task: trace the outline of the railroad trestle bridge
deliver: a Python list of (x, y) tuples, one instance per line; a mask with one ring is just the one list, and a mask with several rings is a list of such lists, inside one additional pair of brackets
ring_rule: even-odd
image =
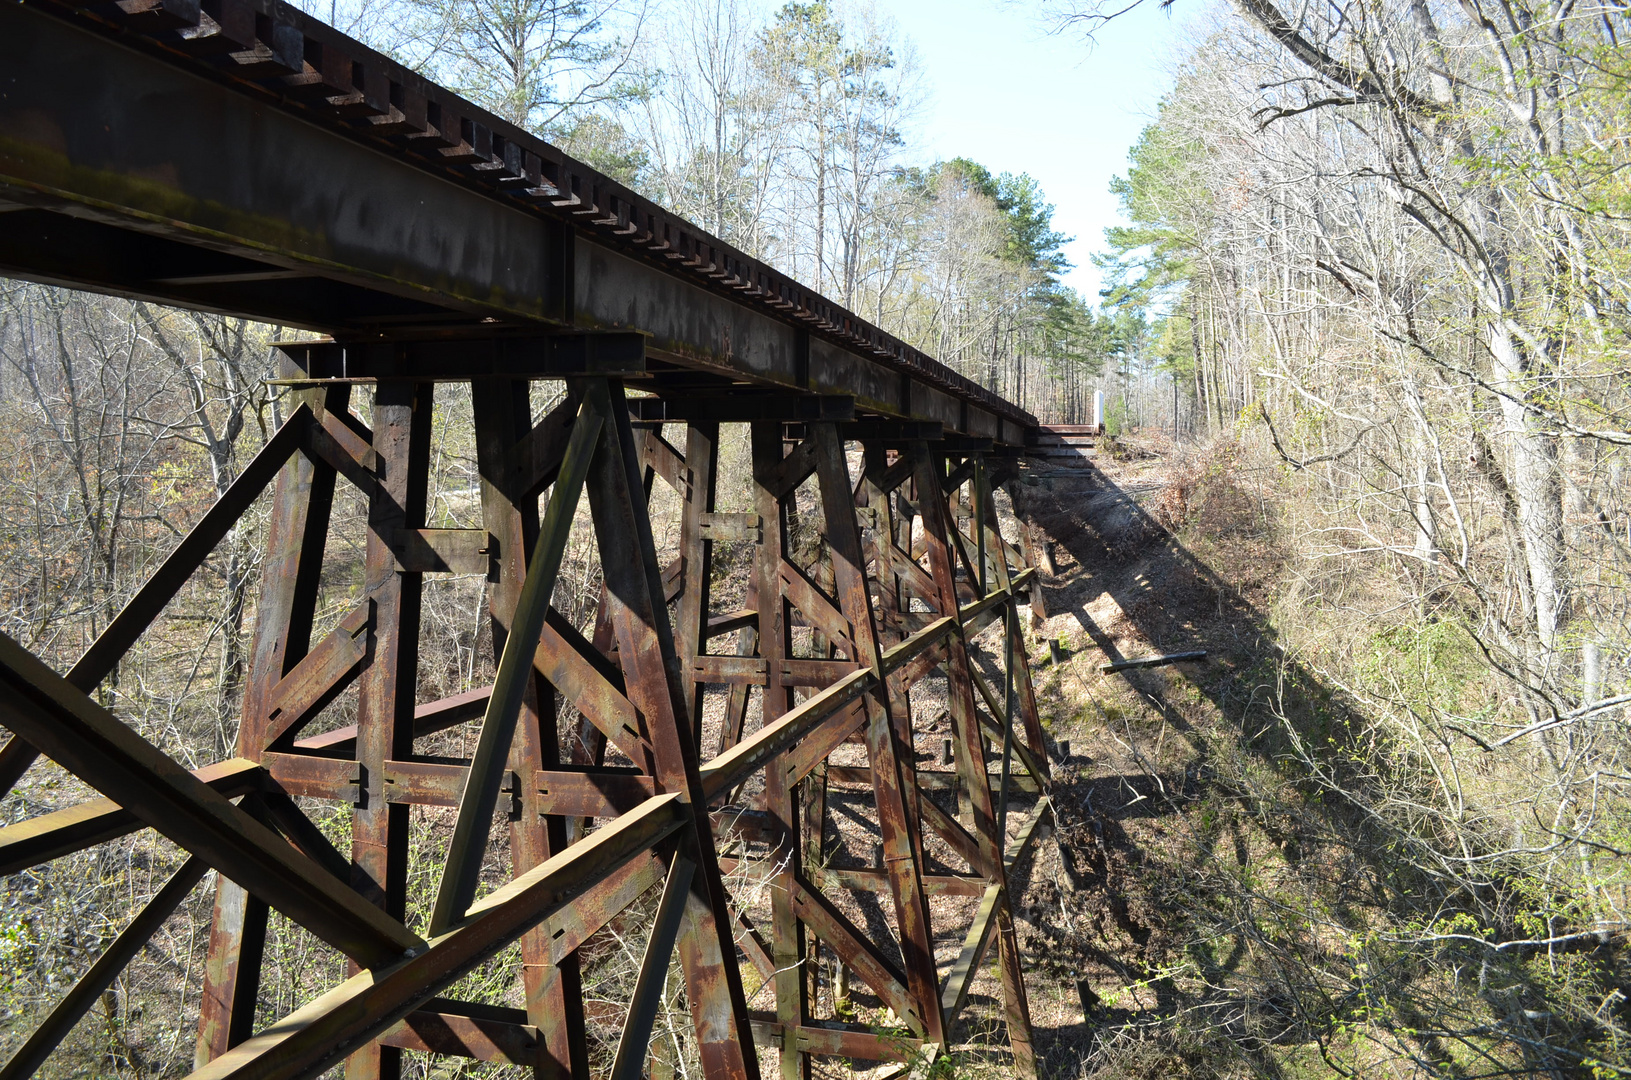
[[(1046, 826), (1049, 762), (1021, 633), (1022, 601), (1040, 606), (1028, 528), (1004, 537), (993, 499), (1039, 431), (1035, 418), (538, 140), (276, 0), (109, 0), (93, 4), (0, 2), (0, 274), (263, 320), (326, 335), (278, 348), (291, 413), (237, 478), (65, 675), (0, 637), (0, 793), (44, 754), (105, 797), (0, 829), (0, 866), (8, 875), (148, 827), (187, 850), (187, 860), (0, 1069), (0, 1080), (31, 1075), (191, 891), (215, 870), (214, 916), (202, 982), (196, 1077), (314, 1077), (344, 1061), (348, 1078), (396, 1076), (404, 1049), (523, 1065), (548, 1078), (590, 1078), (579, 949), (641, 895), (660, 893), (610, 1076), (642, 1077), (670, 964), (681, 970), (697, 1053), (710, 1080), (757, 1078), (760, 1047), (776, 1048), (784, 1078), (808, 1076), (811, 1055), (922, 1063), (944, 1046), (988, 952), (996, 955), (1007, 1034), (1020, 1075), (1037, 1072), (1008, 875)], [(272, 507), (236, 756), (195, 771), (182, 767), (100, 704), (93, 693), (242, 516), (269, 489)], [(497, 673), (492, 684), (442, 701), (416, 701), (421, 593), (426, 574), (486, 574)], [(481, 484), (479, 529), (427, 528), (427, 478), (437, 384), (469, 383)], [(255, 1027), (265, 940), (275, 910), (348, 959), (353, 976), (272, 1024)], [(337, 487), (352, 485), (368, 505), (363, 601), (323, 635), (315, 608)], [(550, 605), (579, 504), (586, 502), (604, 582), (592, 625), (577, 628)], [(427, 926), (407, 926), (410, 815), (413, 806), (446, 808), (453, 821)], [(868, 793), (878, 844), (866, 866), (829, 866), (828, 792)], [(894, 1014), (899, 1035), (815, 1014), (821, 955)], [(452, 1000), (448, 987), (519, 942), (519, 1008)], [(721, 439), (731, 424), (749, 427), (753, 511), (716, 508)], [(931, 676), (944, 679), (948, 738), (938, 761), (920, 766), (910, 689)], [(716, 611), (710, 564), (719, 545), (751, 545), (747, 606)], [(650, 518), (655, 483), (673, 488), (680, 508), (678, 559), (660, 564)], [(752, 918), (726, 885), (730, 872), (751, 866), (770, 880), (768, 909)], [(350, 850), (339, 850), (306, 814), (313, 801), (351, 808)], [(476, 733), (469, 759), (416, 752), (416, 742), (465, 723)], [(834, 898), (849, 890), (883, 899), (889, 926), (859, 925)], [(505, 828), (514, 874), (483, 893), (482, 861)], [(970, 661), (971, 637), (1000, 624), (996, 680)], [(972, 922), (947, 928), (931, 917), (934, 896), (974, 898)], [(565, 386), (560, 405), (534, 416), (527, 387), (547, 378)], [(355, 725), (315, 723), (340, 692), (355, 688)], [(815, 522), (821, 543), (801, 555), (788, 543), (791, 516)], [(750, 1010), (743, 972), (773, 988), (773, 1005)], [(936, 964), (936, 936), (961, 936), (954, 958)], [(858, 743), (865, 768), (828, 761)]]

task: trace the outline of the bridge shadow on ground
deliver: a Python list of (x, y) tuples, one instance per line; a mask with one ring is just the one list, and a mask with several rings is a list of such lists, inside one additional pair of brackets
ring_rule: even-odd
[[(1408, 965), (1365, 975), (1345, 943), (1351, 936), (1421, 911), (1423, 885), (1377, 847), (1352, 806), (1317, 792), (1289, 762), (1298, 744), (1334, 751), (1363, 728), (1341, 697), (1283, 654), (1266, 611), (1285, 565), (1269, 505), (1216, 467), (1184, 483), (1142, 483), (1114, 467), (1028, 475), (1022, 482), (1031, 513), (1050, 539), (1058, 568), (1046, 587), (1049, 637), (1066, 639), (1067, 659), (1036, 671), (1039, 700), (1054, 738), (1071, 738), (1073, 755), (1055, 774), (1056, 835), (1020, 867), (1015, 892), (1043, 1075), (1300, 1075), (1303, 1066), (1349, 1058), (1342, 1025), (1361, 1018), (1360, 985), (1393, 994), (1395, 1025), (1409, 1020), (1422, 993)], [(1101, 674), (1101, 663), (1199, 649), (1209, 653), (1205, 662)], [(1398, 1052), (1433, 1062), (1453, 1057), (1436, 1036), (1400, 1034)]]

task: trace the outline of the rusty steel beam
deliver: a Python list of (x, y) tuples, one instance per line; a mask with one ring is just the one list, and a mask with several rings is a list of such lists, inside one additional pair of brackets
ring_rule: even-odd
[[(312, 416), (303, 404), (286, 420), (125, 606), (69, 671), (67, 681), (89, 692), (113, 671), (120, 660), (270, 482), (301, 443)], [(9, 792), (39, 754), (23, 740), (13, 737), (0, 752), (0, 797)]]
[(739, 388), (727, 395), (706, 396), (690, 393), (685, 395), (631, 399), (631, 418), (644, 423), (657, 423), (674, 421), (717, 423), (722, 422), (848, 420), (854, 416), (855, 398), (849, 395), (834, 395), (745, 392)]
[(710, 761), (702, 770), (704, 790), (710, 800), (716, 799), (787, 751), (829, 717), (865, 694), (877, 682), (874, 673), (866, 669), (859, 669), (819, 693), (808, 698), (773, 722)]
[[(717, 493), (719, 423), (704, 420), (688, 423), (684, 460), (659, 471), (682, 498), (680, 549), (682, 588), (676, 613), (676, 650), (681, 657), (696, 657), (705, 652), (710, 637), (709, 608), (713, 574), (714, 531), (706, 526), (714, 516)], [(681, 685), (694, 742), (701, 743), (703, 719), (703, 695), (698, 684), (701, 678), (684, 678)], [(672, 456), (672, 450), (656, 432), (648, 431), (645, 438), (647, 463)]]
[[(905, 971), (925, 1038), (944, 1046), (945, 1036), (942, 1012), (932, 1004), (936, 987), (932, 923), (921, 879), (923, 864), (921, 836), (912, 807), (919, 804), (909, 719), (886, 688), (880, 688), (871, 704), (866, 740), (874, 776), (874, 793), (887, 870), (890, 874), (900, 947)], [(855, 643), (854, 659), (870, 666), (881, 681), (885, 677), (882, 652), (865, 574), (865, 562), (848, 471), (836, 430), (828, 425), (813, 425), (820, 493), (835, 589)]]
[[(618, 653), (630, 699), (648, 725), (652, 749), (651, 766), (660, 790), (683, 791), (692, 807), (707, 806), (695, 736), (687, 719), (682, 668), (668, 615), (647, 502), (649, 497), (621, 384), (612, 384), (612, 408), (586, 484), (604, 578), (604, 610)], [(746, 1001), (736, 957), (728, 898), (718, 867), (711, 824), (700, 812), (678, 844), (678, 851), (697, 866), (696, 881), (686, 893), (677, 953), (685, 982), (699, 1057), (707, 1075), (724, 1080), (758, 1080), (758, 1061), (752, 1045)]]
[(804, 882), (795, 878), (790, 888), (790, 907), (811, 930), (840, 954), (846, 966), (854, 970), (898, 1017), (921, 1036), (925, 1029), (927, 1019), (907, 984), (908, 977), (824, 895)]
[[(877, 868), (830, 868), (821, 872), (819, 884), (829, 880), (841, 887), (857, 892), (884, 893), (890, 889), (887, 872)], [(972, 874), (924, 874), (923, 879), (925, 893), (930, 896), (982, 896), (987, 888), (984, 877)]]
[(429, 1007), (417, 1009), (380, 1036), (378, 1040), (381, 1045), (397, 1049), (407, 1049), (435, 1055), (462, 1057), (499, 1064), (530, 1066), (536, 1064), (539, 1044), (538, 1028), (526, 1023), (526, 1011), (514, 1010), (520, 1019), (500, 1019), (439, 1010), (433, 1001)]
[(371, 965), (386, 963), (423, 946), (422, 940), (393, 919), (376, 910), (277, 835), (157, 749), (4, 635), (0, 639), (0, 722), (147, 823), (298, 922), (346, 954)]
[[(779, 476), (785, 471), (781, 422), (757, 421), (750, 429), (755, 508), (764, 529), (754, 560), (752, 588), (759, 619), (756, 638), (759, 656), (765, 661), (765, 681), (761, 695), (761, 743), (765, 733), (787, 724), (797, 713), (791, 688), (785, 684), (783, 660), (792, 652), (790, 603), (782, 591), (780, 568), (787, 555), (785, 498), (793, 486)], [(803, 857), (799, 842), (798, 804), (786, 773), (772, 766), (766, 769), (763, 800), (775, 837), (771, 911), (767, 928), (777, 1020), (784, 1026), (797, 1026), (809, 1011), (808, 984), (803, 972), (807, 942), (792, 901)], [(781, 1080), (808, 1080), (808, 1061), (795, 1044), (783, 1043), (779, 1057)], [(738, 753), (755, 742), (750, 739), (736, 747)]]
[[(401, 532), (425, 525), (433, 384), (390, 379), (377, 385), (373, 403), (370, 464), (375, 479), (369, 491), (368, 530), (363, 563), (363, 588), (373, 614), (368, 663), (358, 675), (356, 760), (359, 789), (352, 816), (349, 877), (357, 892), (394, 919), (406, 919), (409, 846), (409, 809), (384, 798), (384, 762), (411, 753), (414, 721), (412, 688), (417, 682), (422, 573), (401, 570), (395, 544)], [(346, 1080), (393, 1080), (400, 1072), (400, 1049), (374, 1042), (353, 1054), (346, 1064)], [(272, 729), (261, 736), (276, 746)]]
[(948, 972), (942, 992), (941, 1004), (949, 1023), (953, 1022), (966, 1004), (970, 987), (987, 948), (996, 923), (998, 908), (1002, 898), (1002, 887), (993, 883), (984, 890), (982, 900), (958, 957)]
[[(415, 707), (413, 729), (415, 738), (441, 731), (483, 715), (492, 689), (488, 685)], [(295, 740), (292, 748), (297, 751), (314, 752), (344, 758), (354, 758), (357, 728), (354, 723), (317, 735)]]
[[(14, 874), (49, 861), (128, 834), (144, 827), (143, 820), (111, 799), (95, 799), (53, 812), (39, 815), (0, 829), (0, 875)], [(260, 789), (266, 774), (257, 762), (234, 758), (196, 770), (193, 775), (228, 799)]]
[(262, 702), (265, 712), (258, 719), (265, 731), (266, 743), (273, 745), (296, 733), (351, 684), (368, 652), (369, 634), (375, 623), (375, 601), (370, 599), (348, 613), (339, 624), (268, 691)]
[(479, 338), (346, 342), (282, 343), (279, 348), (308, 380), (376, 381), (393, 379), (466, 382), (478, 378), (563, 378), (571, 376), (637, 376), (645, 374), (645, 339), (641, 334), (612, 332), (591, 334), (564, 332), (544, 335), (498, 336)]
[[(302, 660), (309, 648), (335, 486), (342, 467), (319, 448), (343, 440), (347, 446), (361, 438), (350, 421), (348, 386), (298, 391), (292, 396), (297, 406), (309, 410), (314, 418), (302, 448), (278, 472), (262, 570), (262, 580), (241, 705), (237, 755), (258, 762), (265, 749), (265, 699), (278, 682)], [(206, 1062), (252, 1035), (269, 910), (267, 902), (227, 875), (217, 880), (209, 943), (204, 968), (195, 1063)], [(294, 369), (284, 360), (280, 372), (289, 375)], [(352, 481), (372, 482), (366, 471)], [(352, 457), (338, 451), (333, 457)]]
[(754, 1020), (755, 1037), (772, 1046), (784, 1046), (790, 1029), (797, 1049), (806, 1053), (887, 1062), (912, 1062), (921, 1054), (923, 1044), (920, 1039), (891, 1035), (883, 1035), (842, 1026), (812, 1022), (789, 1029), (778, 1023)]
[(218, 0), (213, 9), (236, 30), (194, 6), (167, 27), (114, 7), (85, 8), (66, 2), (0, 8), (0, 68), (13, 77), (0, 111), (0, 197), (17, 206), (0, 235), (0, 270), (16, 275), (364, 338), (382, 330), (422, 336), (435, 329), (592, 332), (618, 326), (650, 334), (650, 355), (694, 372), (794, 393), (854, 394), (862, 406), (883, 416), (942, 423), (950, 431), (1022, 447), (1037, 422), (1029, 414), (545, 143), (277, 0)]
[(665, 988), (669, 966), (676, 945), (696, 865), (681, 852), (676, 852), (670, 862), (667, 878), (628, 1008), (628, 1013), (610, 1075), (610, 1080), (639, 1080), (644, 1072), (652, 1034)]
[(603, 383), (597, 383), (583, 403), (566, 453), (562, 476), (554, 486), (550, 503), (520, 592), (473, 760), (430, 925), (434, 934), (455, 923), (473, 901), (499, 788), (499, 781), (532, 676), (532, 661), (546, 622), (546, 610), (566, 548), (567, 536), (590, 464), (592, 451), (606, 421), (605, 412), (610, 406)]
[(191, 1080), (288, 1080), (316, 1076), (416, 1010), (453, 982), (686, 824), (690, 816), (675, 795), (657, 796), (635, 811), (491, 893), (468, 909), (454, 928), (430, 940), (420, 951), (391, 965), (357, 975), (191, 1074)]
[[(536, 548), (539, 530), (537, 496), (544, 480), (554, 483), (573, 442), (573, 421), (581, 405), (581, 395), (570, 394), (535, 427), (533, 423), (529, 383), (512, 379), (482, 379), (471, 382), (484, 523), (495, 548), (490, 565), (496, 574), (488, 606), (495, 663), (503, 660), (528, 576), (527, 554)], [(567, 847), (571, 825), (548, 804), (539, 783), (523, 783), (524, 777), (561, 762), (560, 739), (554, 724), (545, 721), (555, 713), (555, 688), (535, 675), (524, 685), (516, 735), (507, 760), (509, 779), (501, 792), (508, 794), (511, 872), (524, 873)], [(541, 1037), (534, 1046), (533, 1068), (548, 1075), (582, 1075), (587, 1069), (588, 1053), (579, 958), (544, 928), (534, 928), (521, 940), (524, 1015)]]
[[(675, 866), (668, 882), (615, 1067), (630, 1076), (644, 1067), (658, 988), (672, 952), (683, 974), (704, 1073), (712, 1080), (757, 1080), (756, 1032), (777, 1050), (783, 1077), (804, 1079), (814, 1054), (896, 1059), (943, 1050), (971, 979), (994, 941), (1016, 1072), (1035, 1073), (1007, 879), (1047, 812), (1045, 796), (1008, 846), (996, 806), (1003, 793), (1047, 792), (1046, 758), (1024, 715), (1029, 687), (1016, 609), (1035, 577), (1001, 533), (975, 460), (968, 536), (958, 532), (957, 466), (926, 442), (868, 446), (861, 484), (851, 483), (840, 423), (812, 420), (791, 445), (782, 420), (753, 421), (754, 513), (722, 515), (713, 508), (720, 422), (689, 420), (682, 451), (653, 426), (636, 431), (620, 382), (574, 376), (566, 405), (533, 426), (524, 381), (485, 375), (473, 381), (484, 529), (447, 540), (424, 528), (430, 383), (384, 378), (369, 426), (348, 411), (346, 384), (294, 380), (307, 431), (279, 475), (237, 759), (194, 776), (167, 761), (16, 647), (0, 641), (0, 683), (58, 691), (49, 727), (15, 701), (0, 712), (111, 797), (0, 832), (0, 853), (21, 863), (75, 850), (150, 822), (245, 885), (220, 881), (205, 972), (198, 1061), (201, 1076), (314, 1076), (343, 1059), (353, 1080), (397, 1076), (402, 1049), (528, 1066), (564, 1080), (590, 1080), (579, 948)], [(407, 938), (356, 958), (353, 979), (262, 1034), (253, 1029), (266, 920), (275, 908), (352, 951), (359, 924), (393, 927), (406, 902), (408, 806), (458, 809), (432, 941)], [(414, 699), (419, 578), (485, 558), (499, 674), (495, 684), (420, 706)], [(365, 601), (312, 644), (333, 483), (344, 474), (370, 499)], [(581, 483), (606, 584), (593, 632), (576, 628), (547, 604)], [(819, 1012), (815, 970), (865, 982), (915, 1033), (897, 1045)], [(864, 801), (884, 840), (882, 858), (860, 868), (826, 869), (827, 785)], [(917, 770), (909, 690), (936, 671), (947, 674), (956, 770)], [(525, 1009), (501, 1009), (434, 996), (505, 944), (520, 940)], [(473, 873), (500, 796), (508, 796), (513, 883), (475, 903)], [(752, 544), (752, 585), (744, 611), (711, 611), (712, 544)], [(659, 476), (681, 497), (680, 558), (661, 569), (650, 522), (650, 486)], [(352, 804), (349, 866), (291, 796)], [(725, 887), (726, 871), (775, 874), (770, 919), (757, 926)], [(414, 738), (482, 718), (473, 760), (419, 757)], [(971, 665), (969, 638), (996, 619), (1005, 627), (1001, 697)], [(776, 990), (774, 1023), (750, 1019), (736, 965), (737, 948)], [(890, 896), (888, 927), (859, 927), (842, 914), (830, 891)], [(358, 723), (318, 736), (299, 736), (352, 680), (359, 686)], [(936, 925), (931, 897), (989, 899), (969, 928)], [(699, 746), (705, 697), (727, 696), (720, 751), (705, 761)], [(926, 872), (924, 830), (945, 840), (970, 871)], [(934, 968), (935, 946), (950, 932), (964, 940), (961, 964), (943, 981)], [(572, 703), (598, 743), (557, 726), (556, 695)], [(827, 757), (850, 742), (865, 746), (867, 768), (831, 766)], [(794, 551), (787, 537), (810, 511), (820, 543)], [(954, 790), (966, 807), (961, 821), (921, 793)], [(1010, 745), (1023, 774), (988, 759), (987, 738)], [(764, 794), (729, 801), (748, 778), (763, 772)], [(549, 513), (537, 519), (539, 478), (554, 483)], [(741, 630), (734, 652), (711, 651), (729, 629)], [(633, 766), (599, 765), (608, 748), (626, 753)], [(744, 855), (742, 841), (769, 844), (769, 859)], [(53, 1026), (30, 1043), (40, 1053), (58, 1038)], [(116, 768), (101, 744), (126, 740)]]

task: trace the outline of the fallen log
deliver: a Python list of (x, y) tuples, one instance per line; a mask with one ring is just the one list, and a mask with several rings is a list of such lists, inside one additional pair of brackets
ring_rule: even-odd
[(1206, 650), (1198, 650), (1172, 654), (1121, 660), (1100, 666), (1101, 673), (1112, 673), (1132, 669), (1162, 666), (1174, 663), (1204, 660), (1208, 655)]

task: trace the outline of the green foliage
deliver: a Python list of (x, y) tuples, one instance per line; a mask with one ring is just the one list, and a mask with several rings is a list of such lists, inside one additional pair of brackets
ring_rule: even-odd
[[(1205, 148), (1158, 121), (1146, 127), (1129, 153), (1128, 176), (1113, 178), (1111, 188), (1129, 225), (1107, 228), (1108, 253), (1094, 257), (1095, 264), (1108, 271), (1108, 296), (1114, 301), (1144, 308), (1183, 290), (1190, 278), (1208, 217), (1209, 190), (1200, 168), (1207, 158)], [(1172, 107), (1171, 102), (1162, 102), (1162, 115)]]
[(1390, 686), (1408, 702), (1422, 709), (1438, 708), (1456, 711), (1466, 708), (1468, 693), (1488, 675), (1478, 644), (1462, 625), (1452, 619), (1435, 619), (1390, 626), (1371, 635), (1368, 651), (1359, 658), (1359, 670), (1366, 686)]
[(1112, 439), (1118, 438), (1126, 433), (1129, 427), (1130, 420), (1128, 407), (1123, 399), (1118, 396), (1107, 398), (1103, 416), (1105, 432)]
[(586, 113), (573, 120), (561, 140), (563, 147), (589, 165), (621, 183), (636, 189), (641, 185), (650, 166), (650, 154), (619, 122), (599, 113)]
[(26, 918), (22, 917), (20, 909), (10, 906), (0, 910), (0, 1006), (11, 1012), (17, 1011), (15, 1002), (18, 988), (14, 985), (20, 975), (31, 970), (36, 963), (37, 945), (32, 928)]
[(1008, 228), (1005, 257), (1014, 262), (1039, 271), (1050, 280), (1072, 267), (1061, 250), (1072, 239), (1052, 227), (1053, 204), (1045, 202), (1039, 183), (1028, 174), (1003, 173), (994, 175), (982, 165), (968, 158), (959, 157), (942, 164), (942, 177), (955, 177), (991, 199), (1005, 218)]
[(636, 99), (647, 87), (626, 72), (630, 44), (621, 39), (607, 16), (619, 13), (617, 5), (590, 4), (575, 0), (407, 0), (408, 16), (402, 28), (408, 39), (395, 50), (409, 64), (525, 129), (559, 137), (583, 111)]
[(1154, 338), (1154, 353), (1157, 368), (1185, 378), (1192, 378), (1196, 371), (1196, 356), (1193, 344), (1193, 326), (1191, 317), (1183, 310), (1157, 319), (1150, 329)]
[(1105, 319), (1096, 313), (1076, 290), (1060, 288), (1045, 292), (1039, 299), (1046, 313), (1043, 328), (1046, 354), (1050, 362), (1050, 373), (1059, 378), (1064, 367), (1074, 366), (1082, 376), (1092, 376), (1102, 370), (1108, 357), (1110, 332)]
[(814, 3), (788, 3), (778, 10), (771, 24), (761, 36), (760, 46), (767, 54), (792, 61), (791, 65), (778, 68), (783, 75), (811, 87), (812, 93), (821, 94), (823, 81), (836, 76), (843, 63), (843, 31), (829, 4), (819, 1)]
[(1201, 169), (1207, 158), (1206, 148), (1165, 122), (1173, 103), (1164, 100), (1161, 119), (1145, 128), (1129, 153), (1128, 175), (1112, 179), (1111, 189), (1128, 224), (1105, 229), (1108, 251), (1094, 256), (1094, 264), (1106, 272), (1106, 307), (1135, 316), (1141, 324), (1149, 320), (1147, 350), (1154, 369), (1192, 379), (1196, 370), (1193, 275), (1209, 218), (1211, 193)]
[(999, 224), (1000, 237), (993, 253), (1003, 279), (1014, 284), (1018, 306), (1014, 319), (1028, 331), (1023, 340), (1030, 353), (1043, 359), (1047, 374), (1055, 379), (1089, 378), (1101, 371), (1111, 352), (1112, 326), (1081, 294), (1060, 282), (1059, 276), (1072, 267), (1062, 249), (1072, 239), (1053, 226), (1054, 206), (1047, 202), (1038, 182), (1028, 174), (994, 173), (976, 161), (961, 156), (929, 167), (907, 167), (896, 171), (895, 184), (904, 197), (918, 206), (925, 221), (933, 218), (934, 211), (970, 199), (988, 206)]

